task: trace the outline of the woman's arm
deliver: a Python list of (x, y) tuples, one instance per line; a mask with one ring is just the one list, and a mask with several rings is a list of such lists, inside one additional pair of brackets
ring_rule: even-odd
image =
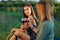
[(38, 28), (33, 26), (32, 23), (29, 22), (28, 24), (31, 29), (36, 33), (37, 33)]
[(28, 18), (29, 22), (28, 23), (29, 27), (36, 33), (37, 33), (38, 28), (33, 26), (36, 26), (36, 22), (34, 18), (30, 15)]
[(32, 26), (31, 28), (36, 34), (38, 29), (37, 28)]
[(32, 18), (34, 17), (30, 15), (28, 18), (29, 22), (30, 22), (34, 25), (36, 25), (36, 22), (34, 18)]

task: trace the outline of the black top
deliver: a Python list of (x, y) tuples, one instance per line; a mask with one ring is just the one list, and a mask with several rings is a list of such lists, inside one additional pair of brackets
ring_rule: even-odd
[[(36, 34), (30, 27), (27, 29), (28, 35), (30, 35), (30, 40), (36, 40)], [(33, 26), (36, 27), (38, 26)]]

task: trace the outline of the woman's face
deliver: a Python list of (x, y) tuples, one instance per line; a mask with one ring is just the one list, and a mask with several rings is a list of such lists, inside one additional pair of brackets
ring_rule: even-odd
[(29, 6), (25, 6), (24, 8), (24, 12), (26, 16), (29, 16), (31, 13), (31, 8)]

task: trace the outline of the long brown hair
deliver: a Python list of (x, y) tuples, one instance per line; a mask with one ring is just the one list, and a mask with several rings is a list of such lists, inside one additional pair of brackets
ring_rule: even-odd
[(26, 18), (27, 18), (27, 17), (24, 12), (24, 7), (28, 6), (29, 7), (31, 8), (31, 14), (36, 21), (37, 22), (38, 21), (36, 17), (35, 13), (32, 6), (29, 4), (25, 4), (23, 8), (23, 17)]
[[(52, 13), (51, 9), (52, 11), (52, 6), (47, 2), (39, 2), (37, 5), (37, 10), (40, 22), (42, 22), (46, 20), (50, 20), (51, 19), (53, 15), (51, 15)], [(42, 15), (43, 15), (43, 16), (42, 17)]]

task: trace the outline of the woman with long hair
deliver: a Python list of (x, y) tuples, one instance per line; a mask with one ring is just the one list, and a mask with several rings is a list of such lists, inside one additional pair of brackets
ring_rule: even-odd
[[(24, 20), (23, 25), (20, 29), (15, 29), (17, 28), (12, 29), (11, 33), (13, 30), (16, 30), (14, 34), (11, 38), (10, 40), (16, 40), (16, 36), (20, 36), (21, 40), (36, 40), (36, 34), (34, 30), (29, 27), (30, 23), (29, 25), (30, 22), (35, 28), (37, 28), (36, 21), (37, 23), (37, 19), (32, 6), (30, 4), (24, 5), (23, 10), (23, 16), (22, 20)], [(27, 31), (27, 35), (25, 32), (23, 31)]]
[(40, 26), (38, 28), (36, 39), (37, 40), (54, 40), (54, 22), (53, 17), (52, 13), (53, 15), (52, 8), (52, 7), (50, 3), (46, 2), (39, 2), (37, 5), (37, 9), (40, 22)]
[[(30, 23), (35, 27), (37, 27), (36, 23), (37, 21), (37, 19), (34, 11), (32, 6), (30, 5), (25, 5), (23, 9), (23, 18), (27, 18), (29, 22)], [(29, 26), (29, 28), (27, 28), (28, 35), (30, 36), (30, 40), (35, 40), (36, 36), (36, 34), (33, 29), (32, 30)], [(29, 23), (28, 25), (30, 25)]]

